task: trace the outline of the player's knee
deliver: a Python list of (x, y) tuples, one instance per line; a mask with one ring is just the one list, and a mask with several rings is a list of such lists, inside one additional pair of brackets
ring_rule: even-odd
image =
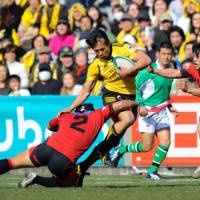
[(171, 143), (170, 139), (165, 139), (161, 141), (160, 144), (166, 147), (169, 147)]
[(124, 125), (128, 127), (129, 126), (135, 121), (135, 119), (134, 115), (130, 112), (128, 113), (127, 114), (122, 116), (121, 120), (124, 124)]
[(147, 152), (153, 149), (154, 145), (153, 143), (146, 143), (142, 144), (142, 147), (145, 152)]

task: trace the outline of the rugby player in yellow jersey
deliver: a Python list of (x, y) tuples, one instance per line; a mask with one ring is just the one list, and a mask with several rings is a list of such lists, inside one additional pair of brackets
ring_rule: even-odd
[[(100, 77), (103, 78), (104, 83), (103, 94), (103, 101), (104, 105), (115, 102), (122, 99), (128, 99), (135, 100), (135, 80), (134, 75), (125, 76), (131, 72), (131, 71), (135, 73), (151, 64), (151, 59), (143, 52), (139, 50), (135, 49), (131, 46), (127, 44), (111, 44), (106, 34), (103, 30), (99, 29), (95, 29), (90, 33), (89, 37), (86, 41), (89, 46), (93, 49), (96, 54), (96, 57), (89, 67), (87, 74), (87, 78), (83, 88), (80, 93), (75, 100), (68, 109), (62, 111), (65, 112), (69, 112), (81, 104), (87, 99), (94, 87), (96, 82)], [(135, 121), (136, 117), (137, 109), (134, 108), (134, 110), (126, 111), (121, 112), (112, 118), (113, 122), (110, 127), (109, 131), (105, 140), (96, 146), (92, 153), (90, 155), (84, 162), (80, 163), (80, 167), (83, 175), (89, 167), (91, 165), (97, 160), (101, 158), (102, 159), (109, 150), (118, 144), (121, 138), (124, 134), (127, 128)], [(131, 68), (122, 70), (121, 74), (118, 74), (112, 62), (112, 58), (116, 56), (125, 56), (135, 61), (135, 65)]]

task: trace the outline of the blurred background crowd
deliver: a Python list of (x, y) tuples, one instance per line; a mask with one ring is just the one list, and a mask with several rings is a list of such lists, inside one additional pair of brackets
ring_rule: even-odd
[[(81, 89), (86, 79), (87, 68), (94, 58), (96, 54), (86, 45), (86, 40), (92, 28), (101, 28), (106, 32), (111, 42), (124, 43), (139, 47), (145, 51), (151, 57), (152, 61), (156, 61), (159, 44), (164, 41), (170, 41), (173, 47), (173, 56), (169, 67), (180, 69), (183, 68), (185, 63), (192, 62), (192, 48), (193, 44), (200, 41), (200, 1), (196, 0), (83, 0), (1, 0), (0, 6), (0, 95), (21, 96), (40, 94), (48, 94), (77, 95)], [(173, 84), (171, 94), (174, 95), (190, 95), (176, 88), (178, 84), (187, 84), (193, 87), (196, 87), (194, 80), (190, 79), (175, 80)], [(98, 95), (101, 93), (102, 83), (100, 79), (94, 88), (93, 95)]]

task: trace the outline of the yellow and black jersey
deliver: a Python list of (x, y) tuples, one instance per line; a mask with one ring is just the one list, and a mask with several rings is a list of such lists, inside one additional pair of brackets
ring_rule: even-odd
[[(89, 66), (87, 76), (87, 80), (98, 80), (100, 76), (101, 77), (103, 78), (105, 88), (110, 91), (120, 93), (122, 94), (133, 95), (135, 94), (135, 80), (134, 76), (120, 77), (115, 68), (114, 67), (112, 60), (103, 59), (99, 58), (95, 58), (92, 64)], [(111, 56), (113, 57), (118, 56), (124, 56), (134, 60), (134, 59), (137, 49), (127, 44), (112, 44), (112, 52)]]

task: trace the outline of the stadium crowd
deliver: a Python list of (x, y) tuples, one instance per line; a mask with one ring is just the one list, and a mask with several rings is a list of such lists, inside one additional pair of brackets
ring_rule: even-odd
[[(192, 61), (192, 46), (196, 43), (200, 43), (200, 2), (193, 0), (174, 0), (170, 1), (160, 0), (91, 0), (84, 1), (78, 0), (2, 0), (0, 8), (0, 95), (9, 95), (20, 96), (38, 94), (48, 94), (77, 95), (81, 89), (86, 79), (87, 68), (94, 58), (96, 53), (85, 43), (92, 28), (100, 28), (106, 32), (111, 43), (126, 43), (144, 50), (154, 63), (157, 59), (160, 44), (165, 41), (171, 42), (173, 50), (170, 67), (176, 69), (184, 68), (184, 64)], [(198, 86), (192, 78), (173, 80), (171, 95), (192, 95), (180, 89), (184, 84), (194, 88)], [(101, 94), (102, 82), (100, 79), (93, 90), (93, 95), (97, 95)]]

